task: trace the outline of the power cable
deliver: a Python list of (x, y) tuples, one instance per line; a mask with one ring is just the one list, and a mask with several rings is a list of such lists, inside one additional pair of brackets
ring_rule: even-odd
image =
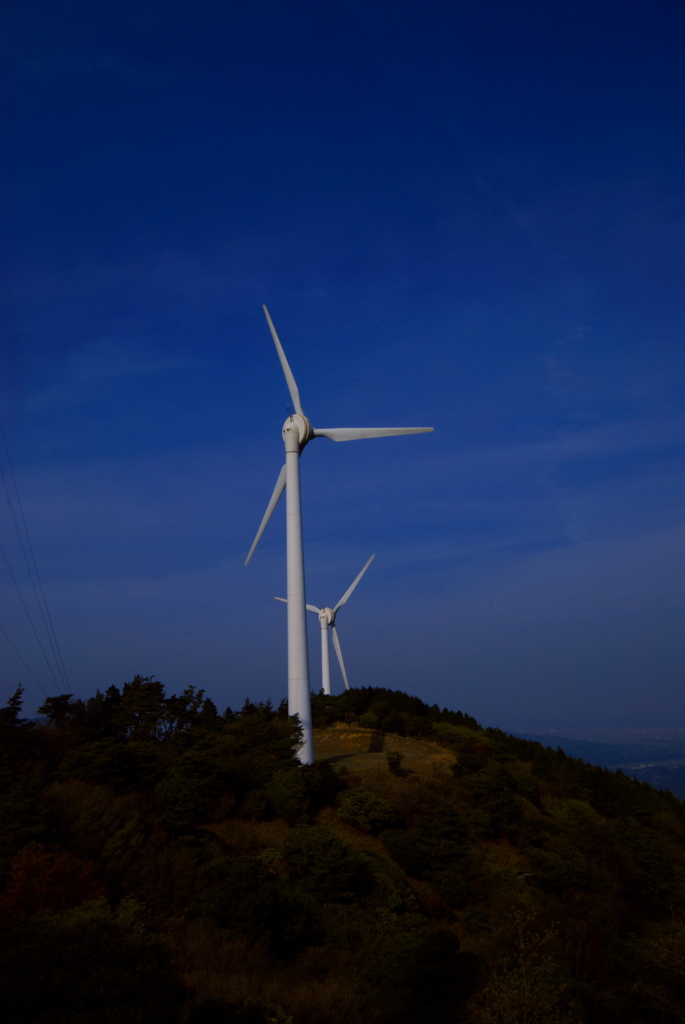
[(42, 598), (42, 605), (37, 591), (35, 582), (14, 510), (5, 475), (0, 464), (0, 472), (15, 528), (34, 594), (48, 639), (59, 675), (66, 693), (69, 689), (69, 681), (46, 598), (24, 514), (23, 507), (17, 486), (4, 428), (0, 421), (0, 432), (2, 438), (13, 487), (34, 569), (35, 575)]
[[(2, 423), (0, 421), (0, 433), (2, 437), (8, 465), (19, 510), (34, 568), (35, 574), (40, 590), (50, 628), (49, 630), (44, 617), (43, 620), (55, 657), (62, 680), (68, 691), (69, 687), (69, 681), (54, 627), (38, 568), (25, 517), (21, 500), (17, 486), (6, 437)], [(40, 603), (34, 586), (34, 592), (40, 609)], [(4, 487), (7, 493), (6, 482), (2, 473)], [(3, 469), (0, 464), (0, 475)], [(14, 513), (12, 508), (12, 514), (14, 520)], [(54, 646), (51, 639), (54, 638)], [(32, 576), (29, 569), (29, 576)], [(25, 551), (24, 556), (26, 561)]]
[(13, 573), (4, 548), (0, 544), (0, 550), (5, 560), (11, 578), (15, 586), (17, 593), (26, 613), (28, 620), (52, 678), (59, 693), (60, 691), (60, 684), (57, 679), (39, 637), (30, 614)]
[(42, 686), (13, 643), (1, 625), (0, 630), (5, 638), (36, 684), (47, 699), (48, 695)]
[[(52, 653), (58, 673), (62, 678), (62, 685), (65, 682), (53, 639), (46, 618), (45, 612), (41, 603), (28, 559), (22, 536), (19, 527), (4, 473), (0, 464), (0, 476), (2, 480), (10, 509), (17, 536), (28, 574), (29, 579), (39, 611)], [(14, 487), (18, 500), (18, 492), (16, 488), (16, 483), (13, 479)], [(30, 540), (27, 533), (27, 538), (30, 547)], [(8, 561), (6, 555), (5, 560)]]

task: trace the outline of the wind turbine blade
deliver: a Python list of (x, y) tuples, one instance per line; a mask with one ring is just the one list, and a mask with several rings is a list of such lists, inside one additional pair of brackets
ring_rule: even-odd
[[(318, 615), (320, 611), (320, 609), (313, 605), (307, 604), (306, 609)], [(279, 597), (275, 597), (274, 599), (284, 603), (288, 603), (287, 599), (284, 599)]]
[(339, 663), (345, 684), (347, 690), (350, 689), (346, 673), (337, 632), (335, 625), (332, 625), (331, 629), (332, 631), (332, 637), (333, 643)]
[(286, 485), (286, 466), (284, 465), (281, 470), (265, 513), (251, 548), (245, 561), (246, 566), (249, 562), (253, 553)]
[(372, 555), (358, 575), (333, 610), (333, 615), (337, 612), (339, 608), (343, 606), (347, 601), (368, 568), (375, 556), (373, 553)]
[(429, 432), (433, 431), (433, 427), (413, 427), (409, 428), (322, 428), (313, 430), (313, 437), (326, 437), (334, 441), (348, 441), (352, 440)]
[(298, 388), (272, 321), (268, 312), (267, 307), (263, 304), (263, 309), (272, 335), (287, 384), (290, 395), (296, 412), (301, 415), (304, 415), (300, 400)]

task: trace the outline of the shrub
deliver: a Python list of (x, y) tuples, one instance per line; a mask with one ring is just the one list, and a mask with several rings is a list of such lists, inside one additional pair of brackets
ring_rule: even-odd
[(37, 772), (16, 776), (10, 771), (2, 771), (0, 775), (0, 883), (7, 859), (32, 841), (39, 841), (47, 837), (47, 816), (40, 776)]
[(282, 846), (281, 853), (291, 870), (291, 876), (307, 892), (324, 902), (347, 903), (368, 892), (373, 884), (366, 862), (326, 828), (321, 826), (299, 826), (293, 829)]
[(387, 800), (368, 790), (360, 788), (348, 791), (341, 798), (338, 813), (339, 817), (344, 821), (359, 828), (365, 832), (376, 833), (384, 829), (391, 828), (397, 822), (397, 815), (393, 806)]
[[(424, 922), (412, 928), (399, 932), (389, 931), (379, 938), (373, 950), (366, 950), (363, 970), (371, 985), (381, 985), (383, 1009), (394, 1024), (414, 1024), (418, 1021), (434, 1024), (460, 1019), (455, 1012), (473, 993), (476, 983), (478, 961), (471, 953), (460, 953), (458, 937), (447, 931), (430, 929)], [(388, 1007), (390, 992), (395, 996)]]
[(532, 915), (514, 911), (509, 922), (513, 932), (513, 955), (491, 966), (486, 984), (470, 1003), (466, 1019), (471, 1024), (580, 1024), (580, 1015), (571, 995), (571, 987), (563, 969), (547, 952), (556, 937), (555, 928), (548, 928), (543, 934), (532, 929)]
[(422, 843), (412, 835), (400, 829), (384, 831), (381, 837), (382, 844), (396, 863), (414, 878), (422, 878), (430, 860), (430, 849), (426, 844)]
[(473, 895), (473, 888), (471, 873), (463, 861), (456, 864), (448, 865), (431, 873), (430, 883), (451, 908), (462, 908)]
[(243, 856), (216, 861), (208, 867), (209, 884), (204, 890), (200, 904), (202, 912), (221, 926), (251, 936), (268, 945), (277, 953), (298, 947), (310, 937), (314, 924), (314, 914), (309, 901), (293, 888), (286, 879), (272, 871), (260, 856)]
[(229, 781), (230, 776), (225, 760), (218, 757), (215, 751), (198, 745), (183, 753), (171, 766), (156, 790), (157, 799), (162, 804), (164, 821), (169, 827), (180, 828), (205, 821), (218, 815), (224, 816), (235, 800)]
[(210, 998), (194, 1005), (190, 1010), (187, 1017), (188, 1024), (233, 1024), (293, 1024), (292, 1019), (279, 1006), (261, 999), (245, 999), (238, 1003), (229, 1003)]
[(100, 740), (88, 742), (68, 752), (62, 761), (56, 775), (58, 780), (73, 779), (85, 782), (105, 785), (118, 792), (128, 792), (145, 786), (154, 785), (161, 775), (158, 745), (154, 744), (124, 741), (114, 738), (105, 738)]
[(315, 813), (334, 801), (337, 794), (344, 788), (344, 784), (338, 778), (333, 768), (326, 762), (321, 762), (311, 765), (301, 765), (277, 771), (265, 788), (266, 794), (275, 813), (285, 818), (288, 823), (293, 825), (309, 814)]
[(112, 911), (104, 900), (100, 899), (83, 904), (60, 916), (36, 916), (0, 938), (0, 1013), (5, 1024), (73, 1024), (140, 1024), (163, 1020), (173, 1024), (179, 1020), (179, 1008), (186, 993), (171, 966), (171, 946), (147, 930), (140, 903), (132, 899), (123, 899), (116, 911)]
[(0, 920), (16, 922), (35, 913), (59, 912), (104, 895), (104, 887), (99, 878), (94, 864), (82, 861), (66, 851), (57, 852), (47, 851), (39, 843), (31, 843), (18, 852), (9, 864), (7, 884), (0, 897)]
[(382, 717), (380, 727), (382, 731), (399, 735), (406, 735), (406, 719), (401, 713), (392, 711)]

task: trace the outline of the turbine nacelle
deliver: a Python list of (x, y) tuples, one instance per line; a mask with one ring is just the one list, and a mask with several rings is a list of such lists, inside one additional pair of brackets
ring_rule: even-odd
[(286, 436), (286, 432), (290, 432), (294, 427), (297, 429), (299, 437), (299, 447), (301, 451), (308, 442), (314, 435), (314, 430), (308, 418), (302, 413), (297, 413), (289, 416), (283, 426), (282, 433), (285, 441)]
[(318, 617), (322, 628), (327, 627), (334, 624), (335, 618), (335, 613), (331, 608), (325, 607), (318, 610)]

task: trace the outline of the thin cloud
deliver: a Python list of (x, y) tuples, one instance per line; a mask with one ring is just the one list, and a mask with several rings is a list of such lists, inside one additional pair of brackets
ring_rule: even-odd
[(188, 356), (164, 355), (143, 350), (135, 350), (129, 345), (125, 346), (109, 339), (101, 339), (73, 353), (61, 380), (38, 392), (27, 401), (27, 410), (33, 412), (95, 400), (101, 386), (138, 377), (153, 377), (197, 366), (198, 362)]

